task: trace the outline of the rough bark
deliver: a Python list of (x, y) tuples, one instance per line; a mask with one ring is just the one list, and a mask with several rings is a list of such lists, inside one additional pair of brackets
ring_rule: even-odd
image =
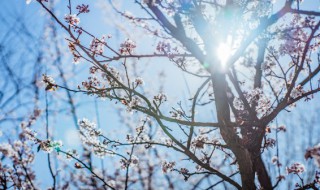
[(273, 189), (270, 177), (269, 176), (266, 169), (261, 157), (260, 153), (257, 157), (253, 158), (254, 162), (253, 160), (254, 170), (256, 171), (260, 185), (261, 185), (262, 189), (266, 190)]
[[(258, 178), (260, 185), (263, 189), (272, 189), (271, 181), (261, 158), (260, 152), (261, 142), (262, 138), (257, 138), (255, 142), (251, 142), (255, 146), (247, 146), (243, 145), (243, 144), (231, 125), (230, 125), (230, 111), (228, 102), (227, 97), (227, 85), (224, 73), (214, 73), (212, 79), (216, 103), (216, 107), (217, 115), (219, 123), (222, 123), (221, 132), (222, 137), (236, 157), (241, 177), (242, 189), (247, 190), (253, 190), (257, 189), (255, 182), (255, 174), (257, 173)], [(257, 136), (262, 137), (263, 135), (256, 134)]]

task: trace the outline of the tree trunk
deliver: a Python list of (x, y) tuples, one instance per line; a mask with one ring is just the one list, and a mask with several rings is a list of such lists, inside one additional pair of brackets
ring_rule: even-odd
[(257, 173), (258, 179), (261, 186), (263, 190), (269, 190), (273, 189), (271, 180), (268, 174), (264, 164), (261, 157), (260, 152), (259, 155), (252, 159), (255, 161), (253, 161), (254, 169)]
[(242, 141), (236, 133), (236, 131), (231, 127), (230, 122), (230, 112), (229, 105), (227, 97), (227, 86), (225, 76), (225, 74), (217, 72), (214, 72), (212, 80), (213, 84), (217, 115), (218, 122), (222, 124), (220, 130), (222, 137), (235, 156), (239, 167), (239, 171), (241, 176), (242, 188), (244, 190), (256, 190), (255, 179), (255, 173), (257, 172), (259, 182), (262, 188), (266, 190), (272, 189), (272, 184), (265, 167), (261, 158), (260, 152), (261, 142), (264, 133), (257, 134), (259, 138), (256, 139), (253, 147), (243, 145)]
[(240, 148), (236, 150), (232, 150), (234, 153), (236, 157), (238, 163), (239, 171), (241, 176), (242, 188), (244, 190), (256, 190), (255, 182), (255, 173), (251, 156), (250, 152), (246, 149), (242, 148)]

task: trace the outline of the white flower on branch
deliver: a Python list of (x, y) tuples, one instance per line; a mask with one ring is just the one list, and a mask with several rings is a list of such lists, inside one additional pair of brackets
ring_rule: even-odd
[(137, 156), (133, 155), (132, 154), (130, 164), (133, 166), (137, 166), (139, 162), (139, 160)]
[(296, 162), (297, 163), (293, 163), (291, 166), (286, 168), (287, 173), (289, 174), (293, 173), (294, 174), (299, 174), (304, 172), (305, 170), (305, 166), (303, 164)]
[(167, 173), (173, 171), (174, 168), (176, 164), (175, 162), (170, 162), (164, 161), (162, 164), (162, 171), (163, 173)]
[(206, 144), (209, 140), (208, 137), (203, 135), (200, 135), (198, 136), (193, 140), (191, 144), (192, 144), (192, 148), (197, 149), (204, 149), (205, 147), (205, 142)]
[(100, 40), (96, 38), (93, 39), (90, 44), (90, 51), (94, 54), (92, 55), (99, 54), (99, 55), (103, 54), (104, 50), (105, 36), (102, 36), (102, 38)]
[(68, 23), (72, 26), (77, 25), (80, 23), (80, 19), (79, 16), (78, 18), (76, 14), (70, 15), (72, 14), (66, 14), (64, 18), (67, 23)]
[(135, 80), (135, 84), (136, 86), (143, 85), (144, 85), (144, 81), (141, 77), (137, 77)]
[(120, 54), (122, 54), (126, 55), (131, 54), (136, 47), (136, 46), (135, 42), (129, 39), (126, 40), (126, 41), (120, 44)]
[(294, 88), (293, 89), (291, 92), (291, 96), (292, 98), (296, 98), (302, 96), (303, 93), (305, 93), (304, 89), (303, 91), (303, 86), (299, 85)]
[(165, 101), (167, 101), (167, 97), (166, 94), (162, 93), (157, 94), (159, 95), (154, 96), (153, 100), (157, 103), (159, 104)]
[(311, 148), (307, 149), (306, 154), (305, 152), (305, 157), (306, 159), (313, 158), (315, 163), (319, 168), (320, 166), (320, 142), (319, 144)]
[(57, 89), (57, 86), (54, 79), (50, 76), (45, 74), (43, 74), (42, 79), (42, 81), (46, 86), (45, 90), (54, 91)]

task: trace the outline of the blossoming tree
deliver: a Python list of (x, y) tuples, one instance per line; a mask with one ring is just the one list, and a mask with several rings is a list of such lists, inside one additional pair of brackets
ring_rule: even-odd
[[(207, 188), (223, 187), (233, 189), (275, 189), (285, 177), (280, 171), (276, 177), (269, 172), (263, 160), (263, 154), (267, 149), (274, 148), (280, 139), (270, 138), (270, 134), (287, 131), (286, 126), (278, 126), (272, 129), (271, 124), (281, 112), (294, 108), (299, 101), (306, 104), (317, 101), (316, 93), (320, 90), (318, 76), (320, 70), (319, 51), (320, 12), (306, 2), (291, 0), (276, 1), (234, 0), (133, 0), (130, 5), (141, 9), (135, 14), (130, 14), (114, 1), (109, 0), (107, 5), (117, 14), (127, 20), (135, 27), (154, 38), (156, 45), (146, 42), (147, 50), (142, 51), (138, 39), (126, 39), (118, 45), (112, 45), (110, 35), (96, 36), (87, 28), (82, 27), (80, 19), (91, 14), (92, 7), (69, 0), (65, 5), (68, 10), (64, 17), (57, 16), (47, 0), (36, 0), (41, 6), (63, 30), (68, 36), (66, 40), (74, 63), (87, 63), (91, 65), (89, 78), (73, 88), (59, 83), (45, 73), (42, 79), (46, 86), (45, 90), (57, 91), (64, 89), (70, 92), (80, 93), (120, 104), (119, 109), (123, 109), (124, 113), (143, 118), (136, 122), (135, 130), (126, 136), (118, 139), (113, 139), (103, 133), (91, 119), (80, 119), (77, 124), (80, 137), (86, 151), (92, 154), (107, 159), (112, 155), (117, 158), (122, 170), (104, 175), (94, 170), (91, 162), (78, 157), (74, 151), (65, 151), (59, 141), (38, 138), (29, 128), (29, 124), (22, 126), (24, 138), (30, 140), (38, 145), (38, 149), (50, 152), (54, 150), (76, 161), (75, 168), (86, 170), (93, 176), (86, 179), (73, 177), (73, 180), (79, 179), (90, 188), (113, 189), (148, 188), (158, 188), (147, 183), (152, 183), (153, 169), (149, 162), (143, 163), (146, 153), (160, 165), (163, 173), (167, 176), (167, 185), (170, 189), (175, 187), (169, 176), (174, 172), (184, 177), (186, 188), (195, 189), (201, 184), (203, 179), (215, 178), (215, 183), (209, 183)], [(191, 80), (201, 81), (188, 89), (190, 97), (185, 100), (179, 99), (175, 105), (168, 104), (175, 92), (166, 92), (162, 86), (159, 90), (149, 89), (145, 80), (135, 72), (135, 63), (145, 59), (156, 62), (163, 61), (171, 63), (188, 76), (187, 83)], [(297, 189), (319, 188), (320, 173), (316, 173), (314, 179), (306, 183), (302, 180), (296, 185)], [(301, 163), (294, 163), (287, 167), (287, 173), (296, 175), (300, 178), (305, 169)], [(306, 150), (305, 159), (313, 158), (319, 166), (320, 150), (319, 145)], [(160, 156), (158, 150), (170, 150), (167, 160)], [(175, 155), (181, 156), (187, 163), (182, 166), (174, 159)], [(271, 161), (279, 168), (283, 167), (276, 156)], [(55, 182), (58, 172), (51, 172), (54, 183), (53, 188), (57, 188)], [(214, 117), (207, 115), (213, 109)], [(137, 182), (142, 186), (134, 186)], [(134, 175), (139, 173), (139, 179)], [(39, 114), (35, 113), (34, 118)]]

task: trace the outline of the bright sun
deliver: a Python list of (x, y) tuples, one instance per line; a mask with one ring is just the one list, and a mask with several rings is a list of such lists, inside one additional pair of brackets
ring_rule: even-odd
[(226, 66), (227, 61), (228, 61), (231, 56), (233, 52), (232, 43), (232, 37), (230, 36), (228, 36), (227, 41), (219, 44), (217, 51), (217, 55), (220, 62), (223, 68), (227, 67)]

